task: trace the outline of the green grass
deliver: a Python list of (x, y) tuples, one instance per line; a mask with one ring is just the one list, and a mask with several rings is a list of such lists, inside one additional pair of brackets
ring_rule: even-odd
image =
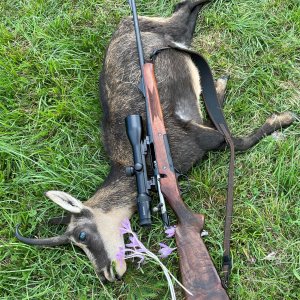
[[(149, 264), (137, 271), (132, 263), (122, 282), (101, 286), (87, 258), (79, 249), (69, 246), (47, 249), (31, 247), (20, 243), (14, 237), (14, 226), (20, 222), (26, 224), (26, 234), (53, 235), (63, 229), (43, 228), (43, 220), (61, 214), (61, 210), (43, 196), (44, 192), (51, 189), (65, 190), (82, 200), (89, 198), (105, 178), (109, 170), (108, 159), (103, 148), (99, 126), (101, 118), (97, 83), (106, 47), (114, 30), (121, 19), (130, 14), (127, 1), (113, 0), (60, 1), (56, 0), (2, 0), (0, 6), (0, 226), (0, 299), (170, 299), (162, 272), (156, 266)], [(245, 135), (259, 126), (271, 113), (291, 110), (300, 115), (300, 72), (300, 4), (298, 0), (235, 0), (229, 1), (219, 0), (206, 7), (198, 23), (193, 48), (204, 53), (211, 64), (216, 76), (231, 74), (225, 112), (233, 132), (237, 135)], [(232, 242), (233, 268), (229, 293), (232, 299), (300, 299), (300, 239), (299, 172), (300, 168), (299, 125), (295, 125), (283, 131), (284, 139), (278, 141), (268, 136), (250, 151), (236, 155), (235, 200)], [(225, 153), (213, 153), (190, 172), (191, 190), (184, 198), (192, 209), (206, 214), (206, 225), (209, 235), (205, 240), (218, 269), (220, 269), (227, 166), (229, 155)], [(157, 0), (149, 1), (143, 0), (138, 3), (139, 13), (146, 15), (169, 16), (176, 1)], [(148, 234), (135, 226), (145, 242), (153, 251), (157, 250), (157, 240), (163, 240), (163, 231), (158, 217), (152, 231)], [(176, 254), (165, 263), (178, 276), (178, 262)], [(272, 252), (276, 253), (271, 261), (265, 258)]]

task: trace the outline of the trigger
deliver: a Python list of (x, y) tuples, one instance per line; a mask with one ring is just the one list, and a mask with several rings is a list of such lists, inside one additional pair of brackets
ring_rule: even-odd
[[(176, 178), (178, 183), (181, 194), (183, 194), (189, 192), (191, 188), (189, 177), (185, 174), (184, 174), (177, 169), (175, 169)], [(182, 187), (180, 184), (180, 179), (185, 179), (187, 181), (188, 185), (186, 187)]]

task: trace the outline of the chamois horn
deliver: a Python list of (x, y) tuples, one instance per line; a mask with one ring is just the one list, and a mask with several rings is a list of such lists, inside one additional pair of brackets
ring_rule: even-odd
[(18, 224), (16, 227), (15, 234), (16, 238), (22, 242), (29, 245), (51, 246), (56, 246), (64, 244), (68, 244), (69, 242), (68, 236), (65, 234), (59, 236), (48, 238), (38, 239), (34, 238), (30, 238), (24, 237), (20, 234), (19, 229), (19, 228), (21, 224)]

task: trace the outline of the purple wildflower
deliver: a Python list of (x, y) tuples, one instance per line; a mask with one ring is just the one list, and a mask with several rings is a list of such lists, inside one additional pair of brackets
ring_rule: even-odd
[(118, 261), (120, 265), (123, 266), (125, 258), (125, 248), (123, 247), (119, 247), (119, 251), (116, 255), (116, 256), (117, 263)]
[(120, 251), (118, 252), (116, 256), (116, 260), (121, 263), (122, 262), (126, 259), (133, 258), (138, 258), (140, 259), (138, 263), (139, 265), (143, 262), (145, 258), (145, 254), (146, 254), (148, 250), (145, 247), (139, 240), (137, 236), (132, 230), (129, 219), (125, 219), (121, 224), (123, 226), (119, 229), (122, 235), (127, 234), (129, 234), (129, 237), (130, 243), (129, 243), (125, 245), (127, 247), (120, 247)]
[(140, 246), (140, 244), (135, 236), (129, 236), (129, 239), (131, 243), (126, 244), (126, 247), (133, 248), (141, 247)]
[(167, 238), (170, 238), (174, 236), (175, 234), (176, 226), (172, 226), (168, 227), (165, 231), (166, 235), (167, 233)]
[(171, 248), (167, 245), (163, 243), (159, 243), (159, 244), (161, 248), (158, 252), (160, 253), (160, 257), (163, 258), (165, 258), (169, 256), (176, 248)]
[[(174, 287), (172, 282), (171, 277), (187, 292), (191, 295), (194, 295), (184, 287), (170, 272), (164, 265), (160, 260), (159, 257), (146, 248), (143, 244), (138, 238), (136, 234), (132, 230), (129, 219), (125, 219), (121, 224), (120, 232), (122, 235), (129, 234), (130, 243), (126, 244), (126, 247), (119, 247), (119, 251), (116, 255), (116, 261), (122, 265), (126, 259), (130, 259), (139, 258), (138, 267), (146, 260), (151, 260), (160, 265), (167, 279), (171, 294), (173, 300), (177, 299), (176, 298)], [(164, 258), (171, 254), (176, 248), (172, 248), (160, 242), (161, 249), (159, 251), (161, 258)], [(165, 231), (168, 237), (172, 237), (176, 231), (174, 226)]]
[(126, 220), (123, 220), (121, 224), (123, 226), (120, 229), (121, 234), (132, 233), (132, 231), (129, 219), (124, 219)]
[(141, 264), (144, 262), (145, 258), (145, 256), (144, 255), (140, 255), (140, 256), (136, 254), (135, 256), (136, 258), (140, 258), (140, 260), (138, 262), (138, 268), (140, 268)]
[(141, 241), (140, 241), (135, 233), (132, 233), (132, 237), (131, 235), (129, 238), (131, 242), (132, 243), (125, 245), (128, 246), (129, 244), (129, 247), (134, 247), (135, 250), (141, 253), (143, 253), (147, 252), (147, 249)]

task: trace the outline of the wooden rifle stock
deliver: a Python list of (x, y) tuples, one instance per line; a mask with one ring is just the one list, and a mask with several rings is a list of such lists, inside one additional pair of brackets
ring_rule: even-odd
[(221, 281), (212, 261), (205, 245), (200, 235), (204, 225), (204, 216), (200, 214), (195, 214), (186, 206), (181, 198), (176, 176), (171, 157), (162, 112), (154, 71), (154, 67), (152, 63), (145, 63), (143, 70), (145, 89), (148, 100), (147, 105), (152, 131), (157, 165), (160, 176), (160, 180), (161, 190), (170, 206), (176, 214), (178, 221), (175, 236), (179, 255), (181, 275), (183, 284), (193, 295), (186, 292), (186, 300), (224, 300), (229, 298), (225, 290), (222, 286)]

